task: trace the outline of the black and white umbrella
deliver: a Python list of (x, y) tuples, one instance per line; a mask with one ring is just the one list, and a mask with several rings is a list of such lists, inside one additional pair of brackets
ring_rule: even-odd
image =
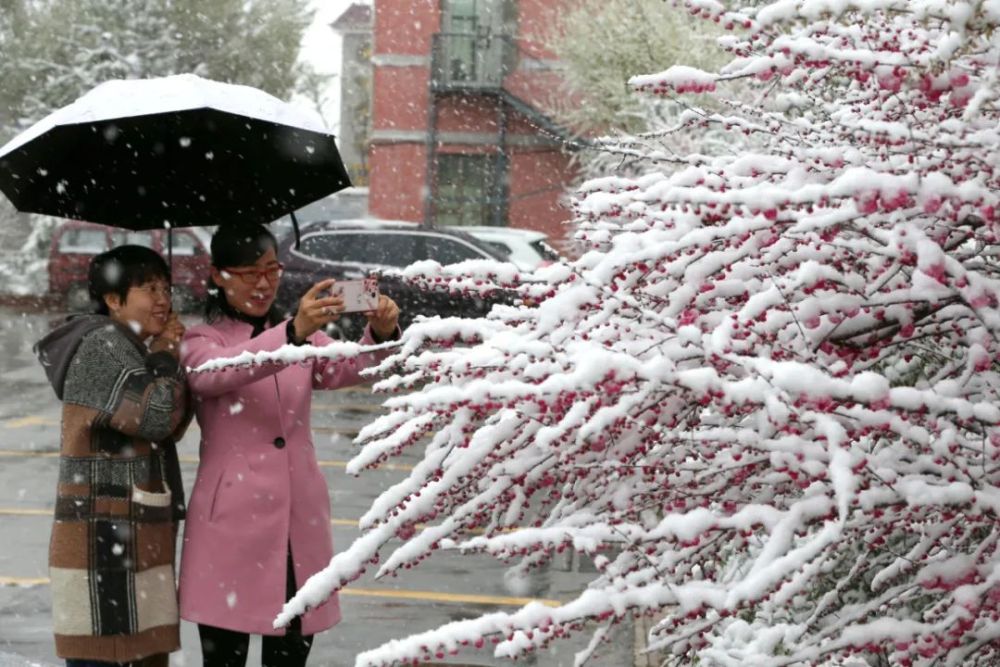
[(177, 227), (270, 222), (311, 202), (351, 185), (333, 138), (317, 115), (250, 87), (220, 83), (190, 74), (154, 79), (109, 81), (100, 85), (70, 105), (50, 114), (0, 149), (0, 188), (18, 210), (95, 222), (134, 230)]

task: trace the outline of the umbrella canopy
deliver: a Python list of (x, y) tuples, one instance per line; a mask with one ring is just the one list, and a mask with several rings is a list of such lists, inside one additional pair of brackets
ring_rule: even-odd
[(188, 74), (157, 79), (108, 81), (34, 125), (0, 149), (0, 189), (20, 211), (66, 217), (133, 229), (269, 222), (320, 198), (351, 185), (332, 135), (326, 132), (319, 117), (253, 88), (216, 82)]

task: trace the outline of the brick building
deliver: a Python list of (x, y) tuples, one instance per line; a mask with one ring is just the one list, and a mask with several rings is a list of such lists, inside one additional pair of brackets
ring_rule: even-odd
[(542, 33), (552, 21), (558, 0), (374, 0), (373, 94), (369, 159), (370, 212), (376, 217), (442, 224), (493, 225), (537, 229), (557, 240), (565, 235), (564, 222), (570, 215), (561, 204), (573, 175), (564, 141), (565, 133), (543, 110), (558, 90), (557, 64), (543, 43)]

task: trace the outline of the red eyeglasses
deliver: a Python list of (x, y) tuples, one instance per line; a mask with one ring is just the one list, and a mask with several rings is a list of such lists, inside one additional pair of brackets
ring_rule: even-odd
[(245, 269), (234, 269), (230, 268), (222, 269), (224, 275), (228, 274), (239, 277), (245, 284), (254, 285), (258, 283), (263, 276), (271, 284), (276, 283), (283, 273), (284, 265), (279, 263), (269, 265), (262, 269), (251, 268)]

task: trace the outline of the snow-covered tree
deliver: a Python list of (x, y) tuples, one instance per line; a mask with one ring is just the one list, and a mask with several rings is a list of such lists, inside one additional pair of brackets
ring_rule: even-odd
[(716, 156), (635, 150), (651, 169), (640, 177), (607, 176), (582, 186), (574, 208), (591, 251), (573, 264), (547, 267), (525, 282), (510, 269), (471, 263), (445, 269), (424, 262), (406, 270), (416, 283), (468, 291), (517, 290), (525, 304), (496, 308), (486, 321), (431, 320), (411, 326), (387, 368), (398, 373), (378, 384), (391, 411), (363, 430), (351, 471), (360, 473), (406, 450), (423, 452), (410, 477), (383, 493), (362, 519), (363, 535), (306, 584), (277, 620), (283, 622), (373, 568), (381, 576), (398, 574), (445, 549), (489, 553), (531, 570), (567, 549), (592, 558), (599, 571), (585, 592), (555, 609), (538, 604), (450, 624), (360, 654), (357, 665), (411, 664), (489, 645), (497, 656), (518, 656), (580, 631), (592, 632), (596, 647), (614, 625), (637, 615), (654, 618), (648, 644), (677, 665), (997, 665), (1000, 661), (1000, 466), (998, 217), (1000, 2), (993, 0), (780, 0), (733, 12), (713, 0), (686, 0), (689, 12), (732, 32), (724, 43), (733, 58), (715, 74), (679, 66), (631, 82), (647, 95), (720, 95), (734, 82), (751, 82), (758, 94), (755, 104), (733, 101), (725, 112), (689, 108), (677, 132), (717, 129), (754, 138), (755, 152)]
[[(0, 145), (53, 110), (67, 104), (103, 81), (119, 78), (143, 78), (191, 72), (217, 80), (254, 86), (287, 99), (300, 81), (317, 79), (310, 75), (309, 66), (297, 61), (302, 34), (312, 18), (306, 0), (42, 0), (0, 0), (0, 129)], [(18, 215), (6, 200), (0, 197), (0, 291), (26, 293), (44, 291), (45, 265), (51, 228), (58, 224), (58, 219)]]
[(5, 82), (0, 94), (0, 141), (58, 107), (69, 103), (99, 83), (112, 78), (141, 78), (191, 72), (218, 80), (255, 86), (281, 97), (287, 97), (296, 85), (302, 65), (296, 65), (301, 37), (311, 18), (305, 0), (169, 0), (50, 0), (28, 3), (17, 0), (3, 0), (10, 8), (0, 7), (10, 18), (0, 19), (0, 77)]
[(725, 52), (715, 43), (721, 29), (707, 22), (693, 21), (685, 10), (662, 0), (577, 0), (561, 4), (551, 15), (545, 37), (561, 66), (560, 72), (566, 94), (553, 110), (562, 122), (582, 133), (607, 132), (611, 130), (636, 133), (653, 129), (662, 115), (672, 116), (671, 107), (660, 99), (635, 95), (627, 81), (638, 72), (655, 71), (676, 63), (712, 70), (724, 63)]
[(288, 98), (310, 66), (297, 61), (303, 34), (313, 17), (308, 0), (188, 0), (173, 0), (170, 17), (176, 28), (181, 48), (175, 67), (177, 72), (194, 72), (211, 79), (254, 86), (284, 99)]
[[(678, 100), (663, 96), (637, 95), (628, 81), (638, 72), (658, 71), (675, 63), (713, 71), (726, 62), (726, 53), (717, 42), (724, 30), (714, 23), (694, 20), (682, 6), (661, 0), (577, 0), (553, 9), (544, 37), (560, 63), (561, 84), (559, 93), (548, 103), (549, 113), (583, 139), (573, 157), (584, 180), (611, 172), (635, 176), (643, 166), (634, 156), (638, 142), (640, 154), (659, 149), (679, 157), (693, 152), (711, 154), (739, 151), (745, 142), (735, 142), (721, 131), (707, 131), (694, 134), (669, 133), (686, 107)], [(716, 100), (704, 95), (696, 102), (715, 110)]]

